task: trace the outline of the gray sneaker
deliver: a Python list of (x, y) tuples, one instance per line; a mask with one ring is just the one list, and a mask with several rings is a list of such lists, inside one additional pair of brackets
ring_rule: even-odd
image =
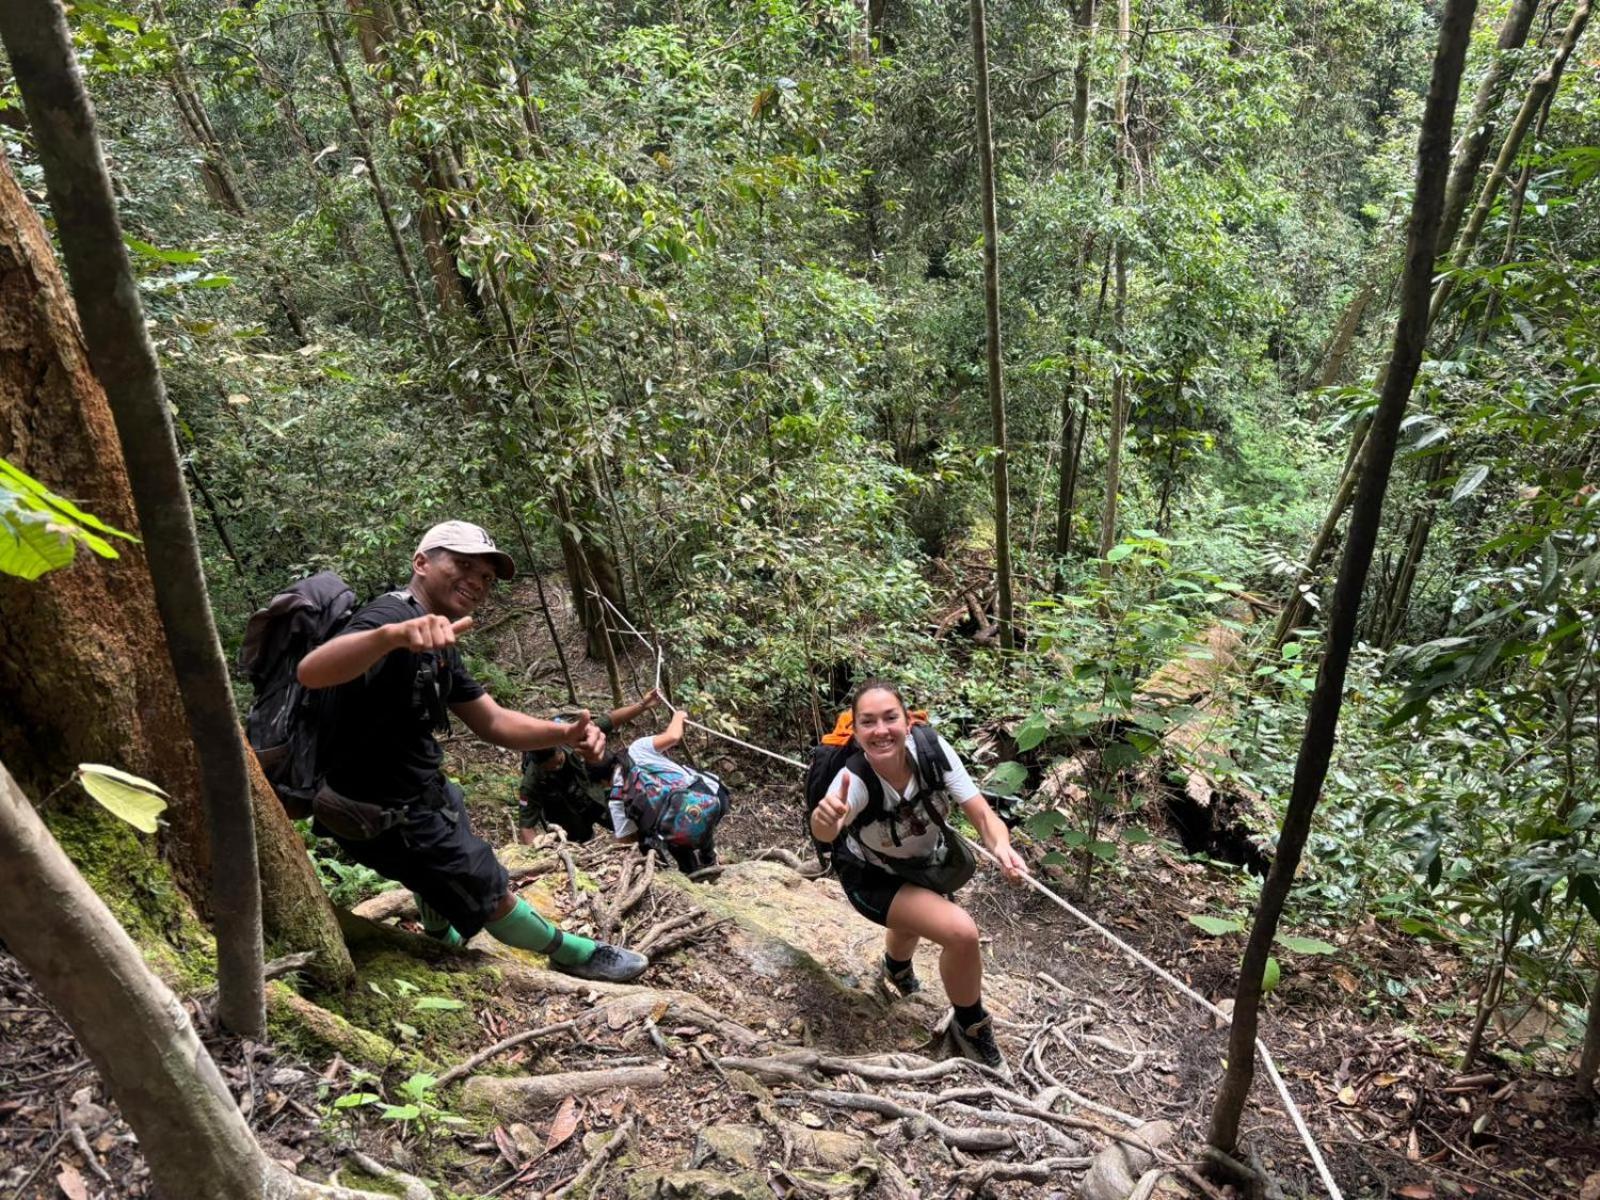
[(1009, 1079), (1011, 1075), (1010, 1069), (994, 1037), (992, 1017), (987, 1015), (964, 1029), (958, 1020), (952, 1018), (949, 1027), (949, 1032), (958, 1051), (965, 1058), (996, 1070)]
[(585, 980), (620, 983), (629, 982), (643, 973), (649, 965), (649, 959), (634, 951), (604, 943), (599, 943), (593, 954), (586, 962), (579, 964), (563, 964), (551, 962), (552, 968), (562, 973)]

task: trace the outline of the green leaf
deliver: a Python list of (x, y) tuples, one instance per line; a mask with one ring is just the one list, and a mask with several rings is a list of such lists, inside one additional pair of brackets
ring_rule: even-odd
[(415, 1001), (414, 1008), (418, 1011), (453, 1011), (467, 1007), (463, 1001), (441, 997), (431, 996), (425, 996)]
[(1155, 840), (1152, 834), (1142, 826), (1131, 826), (1122, 831), (1121, 838), (1123, 842), (1132, 845), (1138, 845), (1149, 844)]
[(79, 764), (77, 778), (88, 794), (109, 811), (145, 833), (157, 832), (159, 815), (167, 808), (167, 793), (148, 781), (114, 768), (96, 764)]
[(1036, 748), (1050, 733), (1050, 721), (1040, 713), (1029, 717), (1019, 725), (1014, 735), (1019, 751), (1026, 752)]
[(1044, 865), (1058, 867), (1064, 867), (1069, 864), (1069, 860), (1066, 855), (1059, 851), (1055, 850), (1051, 850), (1044, 855), (1041, 861)]
[(1132, 544), (1123, 543), (1111, 548), (1106, 556), (1106, 562), (1115, 563), (1127, 558), (1135, 548)]
[(1458, 479), (1450, 497), (1450, 502), (1453, 503), (1469, 496), (1478, 490), (1488, 477), (1489, 467), (1484, 464), (1479, 464), (1461, 475)]
[(411, 1104), (400, 1106), (386, 1105), (381, 1115), (383, 1119), (404, 1121), (413, 1120), (421, 1115), (421, 1110), (419, 1106)]
[(1063, 829), (1068, 821), (1066, 815), (1056, 809), (1047, 809), (1032, 814), (1025, 820), (1025, 827), (1028, 833), (1037, 839), (1044, 840)]
[(1264, 968), (1262, 982), (1262, 994), (1271, 994), (1278, 986), (1281, 980), (1281, 969), (1277, 959), (1269, 956)]
[(184, 265), (200, 262), (204, 256), (199, 252), (184, 250), (164, 250), (126, 234), (122, 237), (127, 246), (141, 256), (152, 260), (175, 265)]
[(988, 781), (989, 788), (1002, 795), (1014, 795), (1027, 779), (1027, 769), (1022, 763), (1012, 761), (999, 764), (990, 775)]
[(117, 558), (117, 552), (98, 532), (136, 542), (135, 538), (100, 521), (4, 460), (0, 458), (0, 572), (30, 580), (72, 561), (78, 542), (102, 557)]
[(1235, 919), (1218, 918), (1200, 914), (1187, 914), (1187, 920), (1207, 934), (1213, 936), (1219, 936), (1227, 933), (1242, 932), (1245, 924)]
[(381, 1102), (379, 1096), (369, 1092), (355, 1092), (336, 1098), (332, 1106), (337, 1109), (348, 1109)]
[(1330, 955), (1338, 952), (1338, 947), (1328, 942), (1317, 939), (1282, 934), (1278, 934), (1275, 939), (1281, 945), (1294, 952), (1312, 955)]
[(1116, 843), (1096, 840), (1089, 844), (1090, 853), (1102, 861), (1112, 861), (1117, 857), (1118, 849)]

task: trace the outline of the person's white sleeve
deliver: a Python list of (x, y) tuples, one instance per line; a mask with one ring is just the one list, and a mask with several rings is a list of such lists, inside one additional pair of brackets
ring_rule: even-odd
[(683, 771), (682, 767), (654, 747), (653, 736), (646, 736), (637, 739), (629, 745), (628, 754), (632, 761), (640, 765), (659, 770), (668, 770)]
[(939, 739), (939, 745), (946, 757), (945, 788), (957, 804), (963, 804), (982, 795), (980, 790), (974, 782), (965, 766), (951, 746), (941, 735)]
[(868, 801), (868, 792), (865, 784), (847, 769), (841, 769), (828, 786), (826, 795), (837, 795), (842, 786), (847, 786), (846, 802), (849, 808), (847, 824), (854, 821), (864, 810)]

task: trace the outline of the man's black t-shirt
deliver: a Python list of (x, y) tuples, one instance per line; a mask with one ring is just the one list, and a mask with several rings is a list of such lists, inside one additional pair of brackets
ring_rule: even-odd
[[(402, 648), (391, 652), (368, 669), (364, 675), (339, 687), (330, 726), (319, 738), (329, 787), (354, 799), (377, 803), (410, 801), (441, 783), (443, 752), (435, 737), (431, 674), (436, 681), (439, 706), (474, 700), (486, 691), (466, 670), (455, 648), (442, 653), (418, 654)], [(409, 593), (390, 593), (376, 599), (355, 614), (340, 636), (424, 616), (425, 611)]]

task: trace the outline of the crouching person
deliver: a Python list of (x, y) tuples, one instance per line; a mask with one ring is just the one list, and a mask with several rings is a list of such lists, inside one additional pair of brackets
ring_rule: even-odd
[(642, 973), (649, 961), (635, 952), (562, 932), (511, 891), (507, 873), (489, 845), (472, 831), (461, 790), (444, 777), (438, 734), (448, 730), (451, 712), (482, 739), (514, 751), (569, 747), (599, 758), (605, 738), (585, 712), (569, 724), (543, 720), (500, 707), (465, 669), (456, 643), (494, 583), (514, 576), (513, 561), (476, 525), (452, 520), (428, 530), (416, 548), (408, 587), (381, 597), (356, 612), (342, 632), (306, 655), (298, 666), (298, 681), (308, 689), (338, 688), (317, 736), (325, 784), (314, 805), (316, 833), (332, 837), (352, 858), (413, 891), (428, 935), (455, 946), (483, 929), (506, 944), (547, 955), (556, 969), (583, 979), (626, 982)]
[[(586, 747), (562, 744), (526, 752), (522, 755), (522, 774), (518, 789), (519, 809), (519, 842), (532, 843), (539, 828), (558, 824), (570, 842), (581, 843), (590, 840), (597, 825), (608, 828), (612, 825), (607, 806), (616, 776), (618, 756), (607, 753), (594, 754)], [(659, 693), (653, 688), (637, 702), (593, 717), (593, 724), (607, 736), (660, 703)]]
[(672, 760), (668, 755), (682, 741), (687, 713), (678, 709), (663, 732), (633, 741), (619, 764), (609, 802), (614, 831), (619, 840), (640, 842), (646, 848), (667, 854), (685, 874), (716, 864), (715, 828), (729, 808), (729, 794), (720, 780), (712, 773), (695, 771)]

